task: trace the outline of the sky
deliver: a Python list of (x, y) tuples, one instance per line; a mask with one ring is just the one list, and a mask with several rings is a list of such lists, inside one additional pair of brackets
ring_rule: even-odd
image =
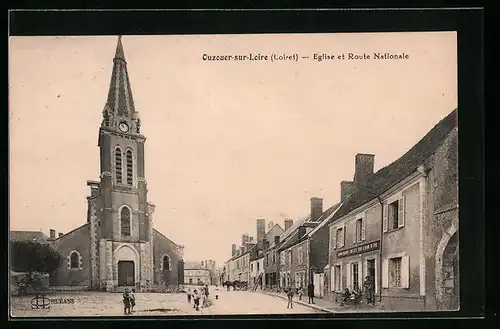
[[(153, 226), (178, 244), (185, 245), (184, 256), (185, 261), (215, 260), (219, 266), (231, 256), (231, 244), (241, 244), (241, 234), (256, 235), (256, 219), (261, 218), (283, 225), (284, 217), (297, 219), (309, 213), (311, 196), (323, 198), (325, 210), (340, 200), (340, 181), (353, 179), (355, 153), (375, 154), (375, 171), (396, 160), (414, 145), (440, 120), (457, 107), (457, 65), (456, 32), (431, 33), (404, 33), (163, 36), (123, 36), (122, 40), (136, 109), (140, 114), (143, 133), (146, 137), (146, 177), (148, 185), (148, 200), (156, 205)], [(117, 40), (116, 36), (67, 36), (61, 37), (10, 37), (9, 43), (10, 197), (10, 229), (68, 232), (86, 222), (86, 198), (90, 192), (85, 181), (99, 178), (98, 132), (108, 92)], [(410, 57), (405, 60), (334, 60), (318, 62), (312, 59), (314, 53), (339, 54), (348, 52), (373, 55), (373, 52), (406, 53)], [(202, 55), (249, 54), (298, 54), (299, 61), (203, 61)]]

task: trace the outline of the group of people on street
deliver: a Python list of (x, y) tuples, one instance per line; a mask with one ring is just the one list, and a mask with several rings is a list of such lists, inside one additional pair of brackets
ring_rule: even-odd
[[(366, 276), (363, 285), (363, 291), (367, 306), (368, 305), (375, 305), (375, 286), (371, 276)], [(343, 297), (340, 305), (342, 306), (346, 304), (358, 304), (361, 300), (362, 295), (358, 288), (356, 287), (351, 291), (346, 287), (343, 293), (342, 297)]]
[[(193, 303), (193, 306), (198, 312), (200, 308), (207, 307), (208, 305), (209, 288), (208, 285), (201, 285), (193, 290), (192, 291), (189, 287), (186, 293), (187, 293), (187, 299), (188, 303)], [(216, 288), (216, 299), (218, 299), (218, 285)], [(200, 307), (200, 303), (201, 301), (201, 305)]]
[(131, 292), (129, 288), (125, 288), (124, 292), (123, 293), (124, 315), (130, 315), (133, 311), (134, 313), (134, 306), (136, 305), (135, 294), (135, 288), (133, 288)]

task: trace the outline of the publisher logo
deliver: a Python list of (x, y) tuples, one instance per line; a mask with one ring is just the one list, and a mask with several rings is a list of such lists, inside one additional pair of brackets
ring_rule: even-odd
[(32, 309), (50, 309), (50, 305), (59, 304), (74, 304), (75, 302), (74, 298), (50, 298), (50, 299), (44, 295), (40, 294), (37, 294), (33, 299), (32, 297), (31, 303)]
[(43, 295), (41, 295), (37, 294), (31, 301), (32, 310), (33, 309), (49, 309), (50, 307), (50, 299)]

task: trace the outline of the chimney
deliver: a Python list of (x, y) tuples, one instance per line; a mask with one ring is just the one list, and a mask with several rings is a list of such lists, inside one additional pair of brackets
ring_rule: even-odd
[(354, 182), (350, 181), (342, 181), (341, 184), (341, 193), (340, 191), (341, 197), (341, 202), (345, 202), (349, 196), (353, 194), (355, 190), (355, 187)]
[(287, 219), (284, 221), (285, 231), (287, 231), (293, 224), (293, 220), (291, 219)]
[(232, 244), (232, 256), (235, 256), (236, 252), (236, 244)]
[(310, 200), (311, 210), (311, 214), (310, 212), (311, 217), (310, 221), (315, 222), (319, 219), (323, 212), (323, 200), (322, 198), (312, 197)]
[(275, 244), (279, 244), (280, 240), (280, 236), (275, 236), (274, 239)]
[(63, 233), (59, 232), (58, 234), (58, 238), (59, 237), (63, 236)]
[(357, 187), (365, 183), (369, 177), (373, 174), (374, 170), (374, 155), (370, 154), (362, 154), (358, 153), (355, 157), (355, 169), (354, 182)]
[(50, 231), (50, 239), (55, 239), (55, 237), (56, 231), (54, 229), (50, 229), (49, 233)]
[(243, 234), (242, 237), (242, 241), (241, 245), (244, 246), (245, 246), (245, 245), (249, 240), (249, 235), (247, 234)]
[(261, 247), (263, 246), (263, 241), (265, 234), (265, 219), (257, 219), (256, 224), (256, 241), (260, 248)]

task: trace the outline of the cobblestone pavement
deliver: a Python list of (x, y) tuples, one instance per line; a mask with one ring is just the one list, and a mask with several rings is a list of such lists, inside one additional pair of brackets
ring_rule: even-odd
[[(287, 309), (285, 300), (273, 296), (246, 291), (220, 291), (219, 299), (215, 300), (214, 292), (211, 292), (212, 306), (196, 311), (192, 304), (188, 304), (186, 294), (136, 293), (137, 304), (133, 316), (205, 315), (266, 314), (295, 314), (320, 313), (320, 311), (295, 303), (293, 309)], [(57, 293), (46, 296), (51, 299), (55, 298), (74, 299), (74, 304), (51, 304), (49, 309), (33, 309), (31, 303), (32, 297), (11, 297), (11, 316), (16, 317), (37, 317), (66, 316), (70, 317), (79, 316), (123, 316), (122, 294), (118, 293), (92, 292), (69, 292), (67, 293)]]

